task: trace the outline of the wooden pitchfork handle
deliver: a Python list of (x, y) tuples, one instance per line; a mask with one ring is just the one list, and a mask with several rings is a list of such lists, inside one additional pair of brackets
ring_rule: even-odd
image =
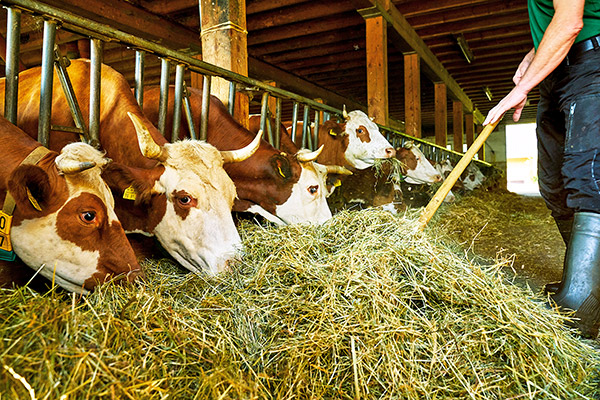
[(428, 222), (429, 222), (439, 207), (458, 179), (481, 147), (495, 128), (501, 119), (493, 123), (485, 126), (482, 132), (479, 134), (474, 142), (454, 168), (437, 191), (421, 214), (418, 221), (420, 231), (423, 231)]

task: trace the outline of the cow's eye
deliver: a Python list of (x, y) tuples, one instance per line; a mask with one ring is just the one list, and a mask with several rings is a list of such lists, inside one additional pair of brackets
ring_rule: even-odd
[(192, 200), (190, 196), (182, 196), (178, 198), (179, 203), (183, 205), (188, 205), (190, 204)]
[(92, 211), (86, 211), (80, 213), (80, 218), (83, 222), (88, 223), (93, 223), (96, 219), (96, 212)]
[(361, 128), (359, 128), (356, 130), (357, 134), (363, 134), (364, 132), (365, 131)]
[(308, 189), (309, 193), (314, 195), (315, 194), (318, 192), (318, 185), (312, 185), (308, 187)]

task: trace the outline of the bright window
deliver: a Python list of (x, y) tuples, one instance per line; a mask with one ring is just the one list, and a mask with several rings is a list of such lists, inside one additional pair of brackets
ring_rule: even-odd
[(514, 124), (506, 126), (506, 145), (507, 167), (507, 186), (508, 190), (516, 193), (530, 195), (539, 195), (537, 176), (537, 145), (535, 129), (536, 123), (530, 123), (528, 124)]

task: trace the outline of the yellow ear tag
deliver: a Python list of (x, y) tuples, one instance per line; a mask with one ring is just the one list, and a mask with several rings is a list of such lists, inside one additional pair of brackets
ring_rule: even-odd
[(39, 204), (35, 198), (34, 198), (29, 189), (28, 187), (26, 190), (26, 191), (28, 198), (30, 202), (35, 209), (39, 211), (43, 211), (42, 210)]
[(15, 255), (11, 254), (12, 258), (7, 257), (10, 255), (3, 256), (2, 251), (8, 252), (12, 252), (12, 247), (10, 239), (10, 230), (12, 222), (12, 215), (6, 214), (4, 211), (0, 210), (0, 259), (12, 261)]
[(284, 173), (282, 171), (280, 166), (278, 166), (278, 171), (281, 176), (285, 178), (286, 177)]
[(341, 181), (340, 179), (336, 179), (333, 183), (334, 186), (337, 187), (341, 186)]
[(337, 134), (332, 130), (334, 129), (330, 129), (329, 134), (333, 136), (337, 136)]
[(130, 187), (126, 188), (123, 194), (123, 199), (131, 200), (135, 200), (136, 198), (136, 192), (133, 186), (128, 186)]

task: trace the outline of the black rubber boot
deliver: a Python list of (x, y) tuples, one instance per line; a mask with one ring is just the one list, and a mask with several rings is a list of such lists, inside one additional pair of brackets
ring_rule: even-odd
[[(573, 221), (573, 217), (566, 219), (559, 219), (555, 218), (555, 222), (562, 237), (566, 247), (568, 248), (569, 243), (572, 231)], [(562, 282), (553, 282), (549, 283), (544, 286), (544, 293), (555, 293), (559, 291), (561, 287)], [(566, 261), (566, 254), (565, 259)], [(564, 270), (564, 263), (563, 268)]]
[(600, 324), (600, 214), (585, 212), (575, 213), (572, 232), (565, 260), (561, 287), (555, 294), (551, 295), (552, 300), (557, 304), (562, 311), (576, 311), (574, 324), (580, 331), (582, 336), (596, 338)]

